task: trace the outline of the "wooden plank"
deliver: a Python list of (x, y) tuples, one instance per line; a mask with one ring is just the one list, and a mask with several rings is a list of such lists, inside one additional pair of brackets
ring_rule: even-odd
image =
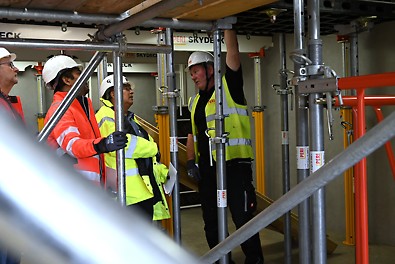
[(199, 1), (195, 0), (182, 6), (175, 8), (171, 11), (166, 14), (163, 14), (163, 17), (193, 20), (209, 21), (234, 15), (244, 11), (276, 2), (276, 0), (251, 0), (247, 1), (233, 0), (225, 0), (207, 1), (203, 1), (203, 5), (199, 5)]
[[(17, 0), (13, 1), (7, 1), (0, 3), (1, 6), (20, 8), (45, 9), (53, 10), (76, 11), (81, 13), (100, 14), (110, 14), (117, 15), (129, 10), (134, 14), (148, 8), (152, 7), (162, 0), (131, 0), (127, 1), (111, 0), (103, 0), (99, 1), (95, 0), (76, 0), (72, 1), (66, 0)], [(275, 0), (250, 0), (246, 1), (234, 0), (207, 0), (201, 1), (203, 5), (200, 5), (199, 0), (192, 0), (188, 2), (162, 14), (158, 17), (183, 19), (190, 20), (196, 20), (209, 21), (234, 15), (247, 10), (275, 2)]]
[(132, 15), (140, 12), (158, 3), (159, 2), (161, 2), (161, 0), (146, 0), (131, 8), (127, 11), (129, 15)]
[(31, 0), (9, 0), (7, 1), (1, 1), (1, 2), (0, 6), (5, 7), (12, 7), (19, 8), (26, 7), (26, 5), (28, 5)]
[[(91, 0), (70, 1), (68, 0), (26, 0), (22, 1), (11, 1), (16, 3), (11, 4), (10, 7), (17, 8), (26, 8), (42, 10), (44, 9), (49, 10), (55, 10), (74, 11), (81, 5), (85, 2), (88, 1), (93, 1)], [(2, 7), (3, 5), (4, 4), (0, 4)]]
[(94, 0), (90, 0), (80, 7), (78, 11), (84, 13), (90, 13), (111, 14), (120, 14), (126, 11), (140, 3), (142, 2), (139, 0), (120, 1), (118, 0), (104, 0), (100, 1)]
[(139, 0), (120, 1), (118, 0), (73, 0), (74, 1), (66, 0), (17, 0), (13, 1), (7, 1), (7, 3), (1, 2), (0, 6), (6, 7), (21, 8), (25, 8), (54, 10), (71, 11), (76, 11), (81, 13), (102, 14), (112, 14), (116, 15), (120, 14), (141, 3), (143, 1)]

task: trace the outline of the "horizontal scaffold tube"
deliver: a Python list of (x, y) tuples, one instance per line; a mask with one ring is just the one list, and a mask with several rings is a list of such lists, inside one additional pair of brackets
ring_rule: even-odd
[[(33, 48), (37, 49), (60, 50), (70, 50), (110, 52), (120, 50), (121, 48), (118, 43), (90, 42), (82, 41), (69, 41), (53, 40), (31, 39), (0, 39), (0, 45), (4, 47), (17, 48)], [(128, 52), (141, 53), (166, 53), (166, 54), (171, 52), (171, 46), (167, 45), (160, 46), (152, 44), (127, 44), (121, 49)]]

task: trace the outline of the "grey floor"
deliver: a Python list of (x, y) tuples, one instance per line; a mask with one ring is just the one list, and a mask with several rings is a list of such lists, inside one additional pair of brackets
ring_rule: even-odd
[[(199, 257), (205, 254), (209, 250), (204, 236), (203, 225), (200, 206), (195, 208), (181, 209), (181, 227), (182, 245), (186, 250)], [(284, 263), (283, 235), (275, 231), (269, 229), (265, 229), (260, 232), (260, 236), (265, 259), (265, 264), (277, 264)], [(338, 237), (330, 236), (331, 240), (337, 243), (338, 245), (335, 251), (327, 257), (327, 263), (332, 264), (339, 263), (355, 263), (354, 246), (348, 246), (343, 244), (342, 242), (344, 238)], [(375, 245), (370, 245), (369, 250), (369, 262), (372, 264), (395, 264), (395, 246)], [(232, 259), (238, 264), (244, 263), (244, 256), (239, 246), (232, 251)], [(294, 247), (292, 251), (292, 263), (296, 264), (299, 263), (298, 256), (298, 248)], [(230, 219), (228, 220), (230, 234), (234, 231), (233, 224)]]

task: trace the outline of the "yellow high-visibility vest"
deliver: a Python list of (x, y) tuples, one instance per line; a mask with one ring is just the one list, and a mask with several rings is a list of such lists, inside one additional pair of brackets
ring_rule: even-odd
[[(224, 121), (225, 125), (225, 132), (229, 133), (227, 142), (225, 146), (226, 161), (238, 158), (248, 158), (253, 159), (253, 151), (252, 149), (250, 119), (249, 120), (247, 105), (242, 105), (235, 103), (231, 96), (225, 77), (223, 75), (222, 80), (224, 93), (223, 94), (223, 113), (225, 117)], [(205, 107), (205, 112), (207, 128), (214, 128), (208, 131), (210, 138), (215, 138), (215, 121), (216, 107), (215, 90)], [(195, 97), (190, 99), (189, 104), (189, 108), (191, 112), (191, 116), (192, 130), (194, 141), (195, 157), (197, 163), (199, 156), (197, 145), (197, 129), (194, 118), (196, 107), (200, 96), (198, 93)], [(215, 144), (212, 144), (212, 155), (215, 161), (216, 159), (216, 153)]]

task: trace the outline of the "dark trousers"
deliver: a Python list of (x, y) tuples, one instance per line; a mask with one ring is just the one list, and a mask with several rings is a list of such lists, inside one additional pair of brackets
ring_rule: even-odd
[[(251, 201), (256, 203), (255, 187), (252, 184), (252, 171), (250, 162), (235, 161), (227, 162), (226, 171), (227, 204), (230, 210), (233, 221), (237, 229), (252, 219), (255, 208), (250, 208)], [(204, 229), (209, 247), (212, 248), (218, 244), (218, 227), (217, 202), (216, 167), (208, 164), (199, 164), (200, 172), (202, 178), (199, 182), (199, 193), (201, 201), (203, 218), (205, 225)], [(245, 263), (263, 263), (263, 255), (260, 241), (259, 234), (256, 234), (240, 245), (246, 257)]]
[(153, 213), (154, 209), (153, 208), (154, 204), (153, 203), (154, 199), (152, 198), (149, 199), (136, 203), (137, 204), (133, 204), (129, 205), (126, 207), (136, 209), (141, 212), (143, 216), (147, 218), (151, 221), (153, 220)]

